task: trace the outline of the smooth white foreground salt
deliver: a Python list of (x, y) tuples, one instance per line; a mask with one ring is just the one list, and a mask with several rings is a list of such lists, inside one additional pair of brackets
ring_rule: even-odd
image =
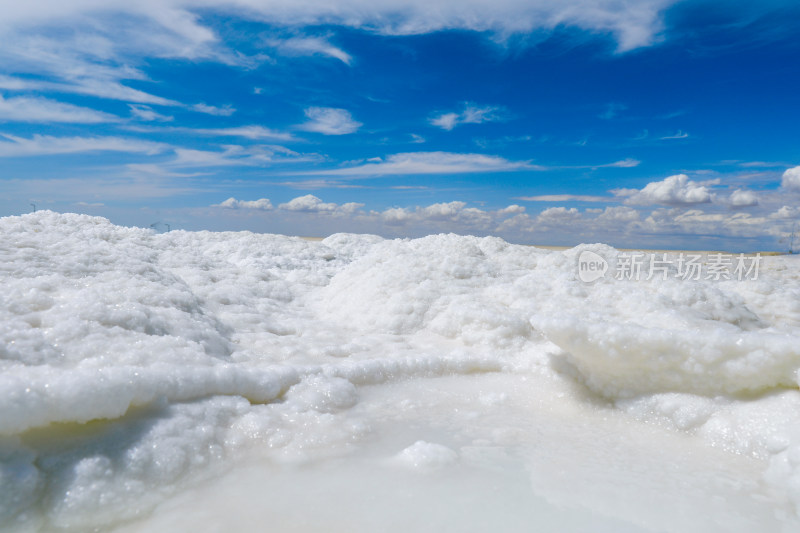
[(579, 253), (590, 249), (616, 267), (621, 252), (599, 244), (556, 252), (508, 244), (499, 239), (443, 235), (391, 242), (374, 236), (338, 234), (318, 242), (273, 235), (173, 231), (165, 234), (115, 226), (97, 217), (41, 212), (0, 221), (0, 529), (11, 531), (263, 531), (531, 531), (793, 531), (800, 526), (800, 396), (796, 377), (800, 362), (800, 265), (794, 257), (763, 257), (758, 280), (619, 280), (610, 275), (589, 284), (578, 279)]

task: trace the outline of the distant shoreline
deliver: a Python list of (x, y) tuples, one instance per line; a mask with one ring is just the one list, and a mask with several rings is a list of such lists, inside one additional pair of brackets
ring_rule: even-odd
[[(772, 251), (742, 252), (732, 252), (720, 250), (680, 250), (658, 249), (632, 248), (617, 248), (617, 250), (624, 252), (666, 253), (671, 254), (717, 254), (738, 255), (743, 252), (745, 256), (753, 256), (759, 254), (762, 256), (772, 256), (791, 255), (786, 252)], [(528, 246), (555, 251), (562, 251), (574, 248), (574, 246), (553, 246), (529, 244), (522, 244), (522, 246)], [(324, 237), (316, 237), (300, 236), (300, 238), (307, 241), (318, 242), (324, 240)]]

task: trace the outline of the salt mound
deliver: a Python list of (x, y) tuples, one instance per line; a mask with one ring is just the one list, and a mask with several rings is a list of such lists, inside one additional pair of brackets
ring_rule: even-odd
[[(690, 392), (705, 395), (728, 394), (750, 394), (797, 386), (797, 370), (800, 366), (800, 346), (797, 342), (797, 325), (800, 318), (796, 303), (800, 298), (800, 281), (796, 272), (775, 269), (788, 258), (769, 258), (779, 264), (761, 269), (759, 280), (728, 281), (665, 279), (655, 276), (650, 280), (619, 280), (609, 276), (594, 284), (586, 284), (576, 279), (563, 279), (552, 287), (552, 301), (531, 318), (531, 323), (565, 351), (565, 356), (580, 372), (586, 384), (599, 393), (611, 398), (670, 391)], [(603, 250), (613, 266), (620, 254), (616, 251)], [(770, 310), (775, 308), (793, 311), (777, 315)], [(577, 249), (564, 255), (577, 254)]]
[[(784, 415), (798, 410), (797, 370), (800, 366), (800, 272), (796, 257), (765, 257), (759, 281), (617, 280), (611, 275), (588, 284), (577, 277), (577, 256), (586, 249), (607, 259), (612, 275), (620, 252), (603, 245), (584, 245), (561, 253), (511, 245), (499, 239), (442, 235), (391, 241), (368, 235), (336, 234), (318, 243), (276, 235), (174, 231), (165, 233), (115, 226), (103, 218), (42, 212), (0, 219), (0, 524), (25, 530), (89, 530), (145, 515), (159, 502), (254, 450), (274, 462), (318, 461), (360, 450), (391, 413), (445, 427), (470, 426), (483, 409), (502, 417), (506, 387), (531, 391), (530, 404), (587, 418), (599, 396), (631, 425), (647, 420), (695, 435), (700, 441), (765, 460), (765, 478), (800, 506), (800, 418)], [(435, 444), (440, 435), (419, 435), (384, 453), (410, 465), (454, 467), (483, 446), (527, 451), (522, 417), (492, 428), (485, 438), (452, 447)], [(478, 411), (463, 412), (418, 398), (391, 396), (401, 383), (453, 378), (452, 389), (477, 401)], [(458, 384), (482, 375), (498, 377), (487, 390), (462, 389)], [(365, 391), (383, 391), (387, 404), (364, 403)], [(544, 385), (561, 390), (557, 396), (535, 395)]]

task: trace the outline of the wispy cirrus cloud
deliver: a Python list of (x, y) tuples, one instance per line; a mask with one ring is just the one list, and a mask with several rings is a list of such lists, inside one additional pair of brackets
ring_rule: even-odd
[(258, 166), (281, 162), (295, 162), (316, 160), (313, 156), (307, 156), (281, 146), (273, 145), (253, 145), (249, 146), (227, 145), (221, 150), (201, 150), (185, 148), (174, 148), (175, 158), (161, 164), (166, 167), (189, 168), (205, 168), (240, 166)]
[(0, 94), (0, 122), (56, 123), (91, 124), (115, 122), (120, 121), (120, 117), (92, 109), (38, 97), (17, 97), (5, 98)]
[(313, 179), (309, 180), (302, 180), (292, 181), (276, 182), (275, 185), (296, 189), (308, 190), (325, 189), (350, 189), (363, 188), (363, 186), (354, 184), (346, 181), (323, 179)]
[(680, 129), (677, 133), (670, 135), (660, 137), (660, 140), (671, 140), (684, 139), (689, 137), (690, 135), (687, 133), (681, 130)]
[(631, 158), (627, 158), (622, 160), (621, 160), (610, 163), (588, 166), (562, 167), (565, 168), (633, 168), (639, 166), (641, 162), (638, 160)]
[(227, 128), (218, 128), (206, 129), (202, 128), (192, 129), (182, 129), (185, 131), (204, 135), (241, 137), (253, 140), (267, 140), (294, 141), (298, 139), (292, 134), (257, 125), (242, 126)]
[(448, 131), (452, 130), (456, 127), (463, 124), (478, 124), (486, 122), (491, 122), (503, 120), (502, 116), (503, 108), (499, 106), (480, 106), (465, 102), (463, 111), (457, 112), (449, 112), (440, 114), (429, 120), (430, 124)]
[(170, 158), (151, 163), (133, 163), (125, 165), (124, 175), (132, 176), (190, 177), (215, 174), (222, 169), (230, 169), (238, 167), (265, 167), (277, 164), (308, 162), (317, 160), (316, 156), (299, 153), (278, 145), (251, 145), (247, 146), (233, 145), (225, 145), (219, 150), (204, 150), (172, 146), (168, 147), (172, 154)]
[(554, 195), (549, 195), (527, 196), (515, 197), (516, 200), (535, 202), (611, 202), (615, 201), (615, 197), (585, 195), (563, 194), (556, 194)]
[[(170, 106), (181, 106), (179, 102), (125, 86), (121, 80), (126, 79), (143, 79), (144, 75), (137, 71), (131, 71), (124, 73), (96, 72), (94, 76), (83, 77), (65, 82), (36, 79), (32, 79), (0, 75), (0, 88), (9, 91), (26, 91), (67, 93), (84, 95), (106, 99), (137, 103)], [(88, 70), (94, 70), (94, 66), (90, 65)], [(2, 58), (0, 58), (0, 65), (2, 65)], [(31, 70), (36, 72), (36, 68)]]
[(325, 56), (336, 59), (347, 65), (352, 64), (352, 56), (340, 48), (330, 43), (327, 37), (319, 36), (297, 36), (284, 39), (269, 39), (267, 42), (268, 45), (275, 48), (280, 54), (291, 56)]
[(141, 125), (131, 125), (126, 127), (127, 130), (143, 133), (182, 133), (192, 135), (218, 137), (236, 137), (261, 141), (268, 140), (286, 142), (298, 142), (303, 140), (290, 133), (258, 125), (247, 125), (222, 128), (197, 128), (174, 126), (160, 126), (156, 127)]
[[(622, 4), (613, 0), (598, 0), (588, 5), (582, 0), (567, 0), (560, 2), (545, 0), (498, 0), (492, 3), (445, 0), (434, 2), (395, 0), (377, 0), (368, 4), (358, 0), (341, 0), (333, 4), (322, 0), (275, 0), (268, 2), (253, 0), (210, 0), (202, 3), (203, 9), (242, 16), (282, 26), (337, 25), (365, 29), (384, 34), (411, 35), (452, 29), (494, 33), (501, 36), (566, 26), (615, 37), (620, 52), (656, 43), (663, 26), (663, 11), (676, 0), (648, 0)], [(191, 59), (214, 57), (227, 61), (243, 61), (221, 48), (218, 36), (203, 23), (196, 13), (197, 3), (186, 0), (167, 0), (144, 4), (119, 0), (83, 0), (70, 2), (42, 1), (18, 4), (6, 9), (0, 27), (25, 31), (30, 36), (30, 27), (58, 20), (76, 27), (79, 23), (103, 18), (108, 21), (125, 21), (121, 16), (139, 19), (131, 28), (119, 23), (106, 36), (117, 36), (122, 43), (102, 42), (104, 52), (111, 44), (130, 48), (134, 30), (140, 32), (137, 48), (159, 57), (183, 57)]]
[(150, 107), (145, 105), (133, 104), (129, 104), (129, 107), (132, 117), (138, 120), (150, 122), (154, 121), (163, 122), (169, 122), (174, 120), (174, 117), (161, 114), (157, 112)]
[(162, 153), (170, 149), (169, 145), (150, 141), (117, 137), (57, 137), (45, 135), (34, 135), (30, 138), (26, 138), (0, 133), (0, 157), (22, 157), (99, 152), (120, 152), (152, 155)]
[(497, 156), (469, 153), (438, 152), (414, 152), (394, 154), (384, 158), (376, 158), (361, 164), (343, 168), (313, 170), (302, 173), (308, 175), (323, 175), (357, 177), (387, 176), (395, 175), (440, 174), (499, 172), (539, 168), (526, 161), (513, 161)]

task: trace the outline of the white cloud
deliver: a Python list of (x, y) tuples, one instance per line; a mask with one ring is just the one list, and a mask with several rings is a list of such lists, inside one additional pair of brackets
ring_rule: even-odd
[(711, 202), (712, 196), (707, 186), (690, 180), (684, 173), (666, 178), (661, 181), (648, 183), (642, 190), (630, 189), (619, 189), (612, 191), (616, 196), (625, 198), (624, 203), (631, 205), (645, 205), (660, 204), (678, 206), (684, 206)]
[(221, 150), (201, 150), (169, 146), (165, 146), (165, 150), (170, 150), (175, 154), (171, 158), (152, 163), (138, 163), (125, 165), (127, 171), (124, 175), (135, 177), (144, 176), (185, 178), (212, 174), (223, 168), (246, 167), (266, 167), (272, 165), (316, 161), (318, 156), (302, 154), (278, 145), (251, 145), (247, 146), (231, 145), (224, 145)]
[(99, 111), (43, 98), (20, 97), (4, 98), (0, 94), (0, 121), (17, 122), (48, 123), (76, 123), (89, 124), (113, 122), (120, 121), (119, 117)]
[[(267, 59), (262, 56), (247, 56), (236, 51), (204, 20), (207, 13), (228, 15), (288, 27), (342, 25), (379, 33), (410, 35), (450, 29), (491, 32), (500, 37), (542, 29), (571, 26), (616, 37), (620, 51), (654, 43), (661, 28), (661, 12), (676, 0), (653, 0), (622, 6), (615, 0), (599, 0), (586, 9), (585, 0), (555, 3), (544, 0), (500, 0), (494, 3), (457, 1), (383, 0), (367, 3), (360, 0), (344, 0), (340, 2), (280, 0), (265, 2), (258, 0), (164, 0), (157, 2), (136, 2), (112, 0), (37, 1), (4, 6), (0, 27), (0, 68), (18, 77), (0, 76), (0, 88), (10, 91), (66, 92), (139, 104), (130, 111), (137, 120), (165, 120), (169, 118), (143, 105), (178, 106), (217, 116), (228, 116), (236, 111), (232, 107), (182, 103), (149, 92), (158, 88), (143, 70), (149, 58), (210, 61), (252, 69)], [(112, 120), (105, 113), (30, 99), (16, 103), (38, 104), (37, 113), (27, 113), (27, 120), (95, 123)], [(360, 125), (344, 110), (313, 108), (304, 130), (337, 135), (355, 132)], [(286, 40), (278, 46), (286, 53), (326, 55), (349, 64), (353, 58), (323, 36), (300, 36)], [(466, 108), (457, 119), (463, 123), (486, 121), (490, 112), (486, 108)], [(7, 119), (21, 118), (18, 109), (5, 110)], [(267, 133), (251, 133), (257, 138), (267, 138)], [(133, 80), (138, 88), (127, 86)]]
[(429, 121), (432, 125), (436, 126), (448, 131), (452, 130), (459, 123), (459, 119), (460, 115), (458, 113), (454, 113), (446, 113), (432, 119)]
[(632, 208), (624, 206), (617, 206), (613, 207), (607, 207), (597, 216), (596, 220), (600, 222), (609, 222), (613, 223), (618, 222), (631, 222), (639, 220), (640, 217), (639, 212)]
[[(75, 0), (68, 2), (41, 0), (4, 8), (4, 19), (0, 26), (28, 30), (30, 26), (58, 20), (70, 25), (87, 18), (111, 17), (110, 12), (141, 19), (134, 27), (141, 28), (143, 42), (137, 46), (157, 52), (160, 45), (162, 57), (186, 57), (194, 59), (221, 54), (215, 47), (219, 38), (189, 10), (195, 8), (242, 16), (279, 25), (293, 26), (330, 24), (360, 28), (387, 34), (412, 35), (451, 29), (493, 32), (502, 36), (540, 29), (549, 30), (562, 26), (571, 26), (592, 32), (613, 35), (621, 51), (649, 45), (656, 41), (663, 26), (662, 13), (676, 0), (644, 0), (636, 2), (621, 2), (614, 0), (566, 0), (559, 2), (544, 0), (497, 0), (491, 3), (474, 1), (442, 0), (435, 2), (427, 0), (377, 0), (367, 3), (360, 0), (343, 0), (333, 3), (323, 0), (273, 0), (267, 3), (260, 0), (207, 0), (201, 3), (189, 0), (165, 0), (143, 3), (115, 0)], [(128, 38), (131, 30), (120, 25), (113, 27), (117, 36)]]
[(756, 216), (740, 212), (733, 214), (721, 212), (708, 212), (698, 209), (683, 210), (674, 208), (670, 209), (659, 208), (653, 211), (643, 222), (642, 229), (646, 232), (652, 232), (656, 234), (667, 235), (671, 233), (680, 233), (686, 235), (711, 235), (733, 237), (763, 237), (780, 233), (781, 228), (766, 217)]
[[(177, 102), (128, 87), (121, 82), (126, 80), (147, 81), (146, 75), (130, 64), (137, 62), (144, 51), (137, 50), (133, 59), (122, 48), (129, 44), (135, 47), (136, 43), (147, 39), (147, 35), (135, 31), (136, 35), (112, 35), (102, 26), (87, 24), (85, 20), (75, 25), (69, 34), (62, 32), (55, 36), (48, 26), (25, 28), (0, 25), (0, 37), (4, 44), (0, 49), (0, 65), (6, 70), (21, 74), (34, 74), (37, 78), (0, 76), (0, 88), (17, 91), (51, 91), (73, 93), (131, 102), (164, 105), (180, 105)], [(3, 16), (9, 15), (8, 10), (4, 9)]]
[(239, 137), (254, 140), (271, 140), (289, 142), (302, 141), (292, 134), (257, 125), (249, 125), (224, 128), (197, 128), (170, 126), (165, 127), (161, 126), (157, 127), (141, 125), (125, 126), (128, 130), (141, 133), (155, 133), (176, 132), (194, 135), (204, 135), (222, 137)]
[(157, 112), (148, 106), (135, 104), (129, 104), (132, 117), (138, 120), (145, 121), (156, 121), (165, 122), (172, 121), (173, 117), (164, 115)]
[(796, 166), (785, 171), (782, 176), (782, 187), (789, 190), (800, 190), (800, 166)]
[(349, 189), (364, 188), (359, 185), (355, 185), (351, 183), (334, 180), (322, 179), (311, 179), (309, 180), (275, 182), (273, 184), (296, 189), (308, 190), (319, 189)]
[(672, 135), (671, 135), (660, 137), (661, 140), (667, 140), (684, 139), (689, 137), (689, 134), (679, 130), (678, 132)]
[(230, 116), (237, 111), (230, 105), (226, 105), (219, 107), (208, 105), (204, 103), (199, 103), (191, 106), (190, 108), (195, 111), (200, 113), (207, 114), (215, 116)]
[(387, 209), (379, 213), (372, 212), (383, 223), (393, 227), (410, 226), (447, 229), (458, 228), (462, 231), (468, 230), (489, 231), (498, 219), (517, 211), (518, 206), (512, 207), (510, 211), (501, 210), (493, 212), (476, 208), (466, 207), (467, 203), (460, 201), (452, 201), (408, 208), (396, 207)]
[(294, 37), (282, 40), (275, 39), (267, 41), (269, 45), (276, 48), (279, 52), (285, 55), (305, 56), (318, 55), (323, 55), (337, 59), (348, 65), (352, 63), (352, 57), (345, 51), (331, 44), (326, 38), (320, 37), (312, 37), (304, 36), (302, 37)]
[(277, 131), (272, 129), (256, 125), (243, 126), (227, 128), (207, 129), (196, 129), (182, 128), (182, 131), (205, 135), (241, 137), (253, 140), (271, 140), (290, 141), (297, 140), (295, 136), (289, 133)]
[(614, 201), (614, 198), (602, 196), (583, 195), (561, 194), (556, 195), (548, 195), (528, 196), (518, 197), (514, 199), (525, 201), (538, 202), (568, 202), (572, 201), (579, 202), (605, 202)]
[(311, 213), (346, 214), (353, 214), (365, 205), (361, 203), (351, 202), (339, 205), (335, 203), (326, 203), (316, 196), (310, 194), (295, 198), (288, 202), (280, 204), (279, 208), (283, 210), (289, 211)]
[[(612, 163), (598, 165), (588, 168), (633, 168), (638, 166), (641, 162), (638, 160), (630, 158), (625, 158), (627, 159), (617, 161)], [(580, 168), (579, 166), (575, 168)]]
[[(663, 11), (678, 0), (644, 0), (633, 3), (616, 0), (498, 0), (494, 2), (451, 0), (375, 0), (342, 0), (332, 3), (326, 0), (168, 0), (137, 2), (117, 0), (38, 0), (5, 5), (0, 20), (0, 69), (15, 76), (0, 76), (0, 90), (72, 93), (139, 104), (182, 107), (217, 116), (227, 116), (235, 111), (232, 107), (180, 102), (152, 93), (159, 87), (144, 71), (151, 59), (215, 62), (251, 70), (270, 59), (262, 54), (248, 55), (235, 50), (236, 41), (219, 32), (208, 22), (213, 16), (235, 17), (241, 21), (254, 21), (297, 31), (298, 27), (344, 26), (381, 34), (412, 35), (448, 30), (462, 30), (492, 33), (500, 42), (512, 35), (569, 27), (614, 37), (621, 52), (659, 41)], [(321, 54), (349, 64), (353, 61), (349, 53), (330, 43), (327, 35), (301, 35), (278, 42), (279, 49), (288, 54)], [(352, 133), (359, 124), (351, 119), (331, 122), (310, 121), (310, 130), (331, 134)], [(457, 123), (487, 121), (485, 109), (475, 107), (458, 114)], [(141, 108), (131, 112), (140, 120), (156, 116)]]
[(769, 215), (769, 218), (774, 219), (795, 219), (800, 218), (800, 208), (793, 206), (784, 206), (779, 209), (775, 212)]
[(572, 222), (582, 217), (576, 208), (554, 207), (550, 208), (546, 209), (539, 214), (536, 220), (541, 223), (550, 224), (562, 224)]
[(759, 205), (759, 202), (757, 194), (751, 190), (737, 189), (730, 195), (729, 200), (731, 206), (735, 208), (753, 207)]
[(233, 209), (239, 209), (270, 210), (273, 208), (272, 204), (269, 199), (263, 198), (251, 201), (238, 200), (232, 197), (211, 207), (221, 207)]
[(57, 137), (42, 135), (35, 135), (29, 139), (0, 133), (0, 138), (5, 139), (0, 141), (0, 157), (23, 157), (108, 151), (113, 152), (138, 153), (152, 155), (166, 151), (169, 147), (161, 143), (116, 137)]
[(477, 106), (473, 104), (466, 103), (463, 110), (459, 113), (445, 113), (431, 119), (430, 123), (445, 130), (449, 131), (461, 124), (476, 124), (501, 120), (499, 113), (502, 109), (497, 106)]
[(303, 130), (328, 135), (339, 135), (350, 134), (356, 132), (362, 124), (354, 120), (350, 112), (344, 109), (337, 108), (315, 107), (308, 107), (304, 113), (309, 120), (298, 128)]
[(499, 215), (515, 214), (519, 214), (525, 212), (526, 208), (517, 204), (513, 204), (508, 206), (497, 211)]
[(479, 154), (467, 154), (444, 152), (409, 152), (390, 155), (384, 159), (377, 158), (360, 165), (345, 168), (310, 171), (306, 174), (323, 175), (332, 175), (358, 177), (397, 175), (442, 174), (496, 172), (539, 168), (526, 162), (510, 161), (501, 157)]
[(227, 145), (220, 151), (199, 150), (183, 148), (174, 148), (176, 158), (163, 164), (165, 166), (182, 168), (203, 167), (250, 166), (259, 166), (277, 162), (290, 161), (307, 161), (308, 159), (301, 154), (280, 146), (272, 145), (257, 145), (249, 146)]

